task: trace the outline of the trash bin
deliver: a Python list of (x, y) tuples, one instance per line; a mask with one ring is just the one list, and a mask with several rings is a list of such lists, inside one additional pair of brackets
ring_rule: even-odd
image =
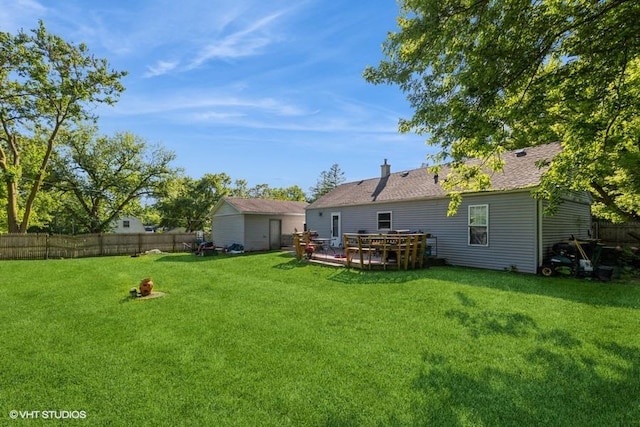
[(611, 280), (613, 273), (614, 268), (609, 266), (598, 266), (596, 270), (596, 275), (598, 279), (603, 281), (607, 281)]
[(428, 245), (425, 247), (424, 256), (431, 256), (432, 254), (432, 246), (430, 245)]

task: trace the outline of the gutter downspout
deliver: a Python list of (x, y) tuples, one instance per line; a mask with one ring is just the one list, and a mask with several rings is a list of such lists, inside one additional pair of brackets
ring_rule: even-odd
[(537, 208), (537, 214), (536, 247), (536, 253), (537, 257), (536, 262), (536, 273), (538, 267), (542, 264), (544, 255), (543, 250), (543, 211), (542, 200), (536, 200)]

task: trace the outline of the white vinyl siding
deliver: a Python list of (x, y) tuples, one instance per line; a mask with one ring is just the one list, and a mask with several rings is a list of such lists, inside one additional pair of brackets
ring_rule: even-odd
[(305, 220), (303, 214), (294, 213), (290, 214), (286, 213), (240, 213), (233, 207), (226, 203), (221, 205), (213, 217), (212, 228), (212, 239), (217, 247), (230, 246), (237, 243), (243, 245), (246, 252), (267, 250), (271, 249), (271, 227), (270, 222), (274, 220), (280, 221), (281, 242), (283, 234), (289, 236), (296, 230), (300, 231), (304, 229)]
[(212, 239), (216, 246), (221, 247), (230, 246), (235, 243), (241, 244), (245, 247), (245, 235), (244, 216), (239, 214), (234, 215), (216, 215), (213, 220), (212, 227)]
[[(493, 192), (477, 195), (465, 195), (457, 214), (452, 216), (447, 215), (449, 200), (445, 198), (424, 200), (403, 201), (341, 207), (342, 233), (357, 233), (359, 229), (371, 233), (377, 233), (377, 212), (393, 211), (392, 228), (428, 233), (437, 238), (437, 256), (446, 259), (448, 264), (501, 270), (516, 267), (519, 272), (536, 273), (536, 224), (537, 202), (531, 198), (529, 190), (518, 192)], [(468, 245), (468, 206), (481, 205), (489, 205), (490, 221), (490, 246)], [(330, 216), (325, 209), (325, 216), (319, 217), (317, 209), (307, 209), (307, 224), (310, 230), (317, 230), (323, 236), (329, 236)]]
[[(360, 230), (370, 233), (378, 232), (378, 212), (393, 212), (392, 228), (428, 233), (437, 238), (437, 256), (446, 259), (448, 264), (502, 270), (516, 270), (520, 272), (535, 273), (540, 262), (539, 247), (541, 243), (545, 255), (550, 245), (573, 234), (582, 238), (587, 237), (590, 226), (590, 212), (588, 203), (565, 201), (553, 217), (538, 217), (538, 201), (532, 198), (529, 189), (515, 192), (488, 192), (483, 194), (465, 195), (457, 214), (452, 216), (447, 215), (449, 200), (445, 198), (422, 200), (406, 200), (394, 202), (374, 203), (367, 205), (340, 206), (342, 233), (356, 233)], [(469, 206), (487, 205), (487, 225), (490, 229), (489, 246), (469, 245)], [(330, 237), (330, 209), (307, 209), (307, 227), (325, 237)], [(317, 213), (325, 210), (322, 217)]]

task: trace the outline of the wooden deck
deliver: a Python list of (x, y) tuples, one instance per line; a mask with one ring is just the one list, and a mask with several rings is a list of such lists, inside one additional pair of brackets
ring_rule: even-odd
[(353, 266), (371, 269), (378, 265), (383, 269), (391, 268), (408, 270), (423, 267), (426, 244), (426, 233), (420, 233), (402, 234), (398, 233), (388, 234), (359, 234), (346, 233), (342, 236), (347, 268)]
[(343, 235), (343, 248), (335, 248), (314, 244), (312, 235), (304, 233), (294, 234), (294, 251), (298, 259), (307, 259), (311, 262), (335, 266), (344, 266), (348, 268), (373, 269), (401, 269), (405, 270), (423, 268), (429, 265), (442, 264), (434, 257), (425, 255), (426, 243), (426, 234), (421, 233), (409, 234), (351, 234), (347, 233)]

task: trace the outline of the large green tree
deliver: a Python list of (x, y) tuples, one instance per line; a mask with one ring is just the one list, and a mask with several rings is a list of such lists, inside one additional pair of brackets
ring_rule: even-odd
[[(6, 189), (8, 232), (24, 233), (28, 228), (35, 200), (42, 185), (60, 130), (66, 125), (78, 120), (93, 119), (89, 106), (99, 103), (113, 104), (124, 89), (119, 81), (126, 73), (110, 70), (106, 60), (95, 58), (84, 44), (74, 45), (57, 36), (48, 33), (41, 20), (38, 27), (29, 33), (21, 31), (16, 35), (0, 31), (0, 174)], [(23, 177), (22, 159), (29, 142), (42, 141), (38, 163), (33, 176)]]
[[(304, 192), (299, 186), (295, 185), (288, 187), (271, 187), (267, 184), (259, 184), (253, 187), (252, 187), (245, 191), (245, 189), (236, 187), (232, 188), (232, 196), (251, 198), (296, 201), (306, 201), (306, 196)], [(241, 182), (239, 179), (236, 183)]]
[(270, 188), (267, 198), (278, 200), (282, 200), (297, 201), (302, 202), (306, 201), (306, 195), (302, 189), (302, 188), (297, 185), (294, 185), (289, 187), (284, 187)]
[(310, 188), (311, 194), (310, 201), (314, 201), (338, 186), (345, 181), (344, 173), (341, 169), (338, 164), (333, 164), (329, 170), (321, 172), (320, 176), (317, 180), (316, 185)]
[[(42, 160), (43, 152), (47, 147), (37, 136), (31, 139), (25, 139), (22, 146), (23, 151), (20, 158), (20, 171), (21, 181), (26, 184), (18, 187), (22, 192), (19, 196), (19, 200), (24, 200), (26, 192), (32, 179), (36, 176)], [(46, 229), (52, 219), (52, 213), (56, 210), (59, 205), (59, 200), (53, 193), (46, 191), (38, 191), (31, 208), (28, 231), (37, 231)], [(0, 205), (3, 209), (7, 204), (7, 185), (0, 185)], [(3, 213), (0, 217), (0, 232), (9, 232), (7, 215)]]
[(65, 218), (67, 222), (73, 221), (75, 232), (97, 233), (109, 231), (114, 220), (123, 215), (139, 213), (142, 209), (140, 201), (144, 198), (157, 197), (159, 192), (164, 191), (165, 185), (177, 172), (170, 164), (175, 158), (175, 154), (159, 146), (150, 145), (141, 138), (129, 133), (119, 133), (111, 137), (98, 135), (96, 128), (84, 127), (72, 133), (63, 132), (61, 142), (52, 161), (50, 186), (59, 193), (63, 210), (58, 219)]
[(255, 198), (279, 200), (299, 201), (303, 202), (306, 200), (306, 196), (303, 190), (298, 185), (294, 185), (289, 187), (271, 187), (267, 184), (259, 184), (253, 187), (249, 188), (246, 180), (242, 179), (236, 179), (231, 189), (231, 196), (245, 198)]
[[(461, 191), (485, 189), (491, 184), (484, 172), (502, 168), (497, 156), (505, 150), (558, 141), (562, 142), (564, 150), (550, 166), (536, 195), (552, 200), (554, 207), (567, 192), (585, 190), (593, 194), (595, 214), (615, 221), (640, 220), (640, 1), (629, 0), (401, 0), (400, 5), (399, 30), (389, 33), (383, 47), (385, 58), (375, 67), (367, 67), (363, 75), (369, 82), (396, 84), (406, 93), (414, 112), (412, 117), (400, 120), (399, 130), (427, 135), (427, 142), (441, 148), (432, 158), (436, 165), (448, 160), (453, 167), (445, 184), (452, 193), (455, 208)], [(468, 167), (462, 162), (472, 157), (485, 159), (483, 166)]]
[(217, 202), (223, 197), (231, 193), (231, 178), (225, 173), (207, 174), (198, 179), (183, 176), (171, 181), (164, 196), (158, 199), (156, 206), (162, 217), (161, 225), (167, 227), (185, 227), (187, 231), (207, 230), (210, 226), (210, 213)]

